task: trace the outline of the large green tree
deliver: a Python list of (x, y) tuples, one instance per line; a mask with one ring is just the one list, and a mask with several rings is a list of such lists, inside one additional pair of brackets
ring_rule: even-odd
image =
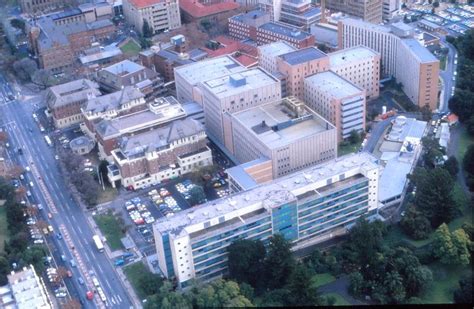
[(416, 240), (426, 239), (430, 234), (432, 230), (430, 221), (427, 218), (422, 212), (417, 210), (416, 206), (412, 204), (409, 204), (406, 209), (404, 217), (401, 218), (400, 224), (403, 230), (412, 238)]
[(473, 300), (473, 281), (474, 279), (471, 271), (470, 275), (463, 277), (459, 282), (459, 288), (457, 288), (454, 292), (454, 302), (458, 304), (471, 304), (472, 306)]
[(459, 229), (451, 233), (447, 225), (443, 223), (443, 224), (439, 226), (435, 233), (432, 248), (433, 246), (433, 255), (438, 258), (442, 264), (466, 265), (470, 263), (470, 254), (469, 250), (470, 246), (470, 242), (469, 238), (463, 229)]
[(467, 174), (466, 176), (467, 178), (467, 186), (468, 184), (470, 190), (474, 192), (474, 145), (470, 145), (467, 150), (464, 156), (463, 161), (463, 167)]
[(290, 277), (288, 283), (287, 288), (289, 292), (288, 305), (293, 306), (313, 306), (320, 305), (322, 301), (316, 287), (311, 283), (312, 273), (306, 266), (302, 264), (298, 264), (295, 268)]
[(229, 277), (234, 280), (240, 283), (245, 282), (255, 287), (259, 287), (262, 282), (262, 274), (264, 270), (264, 262), (266, 251), (263, 243), (259, 240), (255, 240), (241, 239), (231, 244), (228, 248), (228, 259)]
[(295, 260), (291, 251), (291, 243), (280, 234), (276, 234), (271, 239), (267, 249), (267, 254), (264, 262), (266, 282), (267, 287), (271, 289), (281, 288), (286, 284), (295, 266)]

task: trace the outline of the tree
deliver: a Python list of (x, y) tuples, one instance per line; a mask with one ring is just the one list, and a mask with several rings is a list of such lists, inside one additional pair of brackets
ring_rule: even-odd
[(457, 157), (451, 156), (444, 162), (443, 168), (447, 170), (454, 179), (459, 171), (458, 162), (456, 158)]
[(146, 295), (146, 296), (150, 296), (155, 294), (159, 292), (161, 287), (163, 284), (163, 280), (158, 274), (154, 274), (150, 272), (145, 272), (138, 278), (137, 287), (139, 289), (143, 291)]
[(13, 68), (16, 75), (21, 81), (26, 82), (31, 81), (31, 79), (33, 75), (38, 69), (36, 62), (33, 60), (28, 58), (24, 58), (22, 59), (14, 62), (13, 64)]
[(406, 293), (405, 288), (403, 284), (403, 279), (401, 275), (396, 271), (392, 271), (387, 273), (383, 282), (383, 285), (387, 293), (388, 298), (387, 299), (388, 303), (392, 303), (396, 304), (401, 303), (405, 299)]
[(430, 108), (429, 105), (424, 105), (420, 110), (420, 111), (422, 115), (422, 120), (425, 121), (430, 121), (432, 117), (432, 113)]
[(77, 299), (70, 299), (65, 303), (61, 306), (65, 309), (81, 309), (82, 307), (80, 303)]
[(160, 288), (158, 293), (154, 294), (147, 298), (147, 302), (143, 305), (145, 309), (192, 309), (192, 303), (185, 294), (173, 291), (173, 286), (171, 282), (165, 281)]
[(67, 269), (63, 266), (59, 266), (57, 269), (57, 274), (56, 279), (55, 277), (57, 283), (59, 283), (66, 278), (67, 278), (68, 274), (68, 273)]
[[(463, 122), (469, 119), (474, 113), (474, 93), (468, 90), (458, 88), (453, 97), (451, 97), (448, 103), (449, 109), (458, 116), (460, 121)], [(458, 85), (460, 81), (458, 78)]]
[(470, 241), (468, 236), (463, 229), (458, 229), (453, 232), (451, 236), (453, 245), (456, 251), (456, 255), (457, 259), (456, 260), (457, 264), (464, 265), (470, 264), (469, 263), (471, 258), (470, 253), (471, 241)]
[(228, 280), (219, 279), (205, 285), (196, 287), (192, 289), (191, 294), (194, 306), (198, 308), (221, 307), (252, 307), (253, 305), (246, 297), (241, 294), (239, 286), (236, 282)]
[(361, 136), (359, 132), (355, 130), (352, 130), (350, 133), (349, 140), (351, 144), (356, 144), (360, 143), (361, 139)]
[(288, 281), (287, 289), (289, 292), (288, 305), (293, 306), (312, 306), (321, 305), (322, 299), (321, 299), (316, 287), (312, 284), (311, 279), (312, 278), (310, 270), (302, 264), (298, 264), (292, 272)]
[(10, 270), (10, 266), (8, 261), (4, 256), (0, 256), (0, 285), (2, 286), (7, 284), (8, 282), (7, 275), (9, 274)]
[(25, 32), (25, 27), (26, 25), (24, 20), (16, 18), (10, 20), (10, 24), (14, 27), (21, 30), (24, 34)]
[(34, 73), (31, 79), (32, 82), (43, 89), (53, 85), (54, 83), (54, 79), (52, 75), (51, 71), (44, 69), (40, 69), (35, 72)]
[(417, 209), (413, 204), (409, 204), (405, 212), (405, 216), (401, 218), (400, 224), (405, 233), (409, 235), (412, 238), (416, 240), (426, 239), (428, 237), (432, 230), (430, 222), (425, 215), (421, 212), (417, 210)]
[(463, 161), (463, 167), (467, 174), (467, 184), (470, 190), (470, 191), (474, 191), (474, 145), (470, 145), (467, 150), (464, 156)]
[(19, 178), (22, 173), (23, 175), (24, 170), (23, 167), (22, 167), (18, 165), (15, 165), (9, 169), (8, 173), (11, 178)]
[(471, 271), (470, 275), (464, 277), (460, 280), (459, 281), (459, 288), (454, 291), (454, 302), (458, 304), (472, 304), (473, 302), (473, 276)]
[(190, 197), (188, 201), (190, 204), (192, 206), (203, 203), (206, 199), (206, 196), (204, 191), (202, 187), (198, 185), (194, 185), (189, 191)]
[(440, 227), (436, 230), (435, 235), (433, 242), (433, 255), (441, 260), (439, 261), (444, 264), (465, 265), (469, 264), (470, 260), (470, 254), (469, 252), (470, 242), (469, 238), (462, 228), (457, 230), (452, 233), (450, 233), (447, 225), (443, 223)]
[(1, 131), (0, 134), (0, 142), (7, 142), (8, 140), (8, 133), (5, 131)]
[(228, 259), (229, 277), (234, 280), (240, 283), (244, 282), (249, 284), (254, 287), (259, 287), (262, 282), (262, 274), (264, 269), (265, 249), (263, 243), (259, 240), (254, 240), (242, 239), (234, 242), (228, 248)]
[(109, 164), (106, 160), (101, 160), (98, 169), (102, 179), (105, 183), (109, 184), (108, 179), (108, 170), (107, 168)]
[(363, 294), (365, 289), (364, 278), (360, 272), (354, 272), (349, 275), (349, 291), (352, 295), (357, 296), (359, 296)]
[(433, 5), (433, 8), (438, 8), (440, 4), (438, 1), (434, 1), (432, 5)]
[(465, 125), (466, 123), (466, 128), (468, 133), (472, 136), (474, 136), (474, 115), (473, 115), (466, 121)]
[(152, 37), (153, 35), (153, 30), (150, 26), (147, 20), (145, 19), (143, 19), (143, 24), (142, 29), (143, 37), (148, 38)]
[(291, 251), (291, 243), (285, 239), (282, 235), (278, 234), (273, 235), (268, 246), (267, 253), (264, 263), (266, 280), (267, 287), (271, 289), (280, 288), (286, 284), (295, 266), (295, 261)]

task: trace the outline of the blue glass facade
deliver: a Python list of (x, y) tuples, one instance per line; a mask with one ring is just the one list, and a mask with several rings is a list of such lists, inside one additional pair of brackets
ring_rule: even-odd
[(169, 277), (173, 277), (174, 275), (174, 271), (172, 255), (170, 245), (169, 239), (169, 235), (167, 234), (163, 235), (162, 234), (162, 238), (164, 253), (166, 264), (167, 272)]
[(284, 204), (277, 208), (272, 209), (272, 214), (273, 234), (281, 234), (288, 240), (295, 240), (298, 236), (298, 229), (297, 208), (296, 201), (292, 203)]

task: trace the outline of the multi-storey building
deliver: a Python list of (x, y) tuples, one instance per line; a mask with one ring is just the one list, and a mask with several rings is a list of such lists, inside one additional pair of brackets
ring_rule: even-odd
[(289, 53), (297, 50), (295, 47), (284, 41), (278, 41), (263, 45), (258, 47), (259, 66), (269, 72), (273, 74), (278, 72), (277, 62), (277, 58), (281, 55)]
[(382, 22), (382, 4), (383, 0), (325, 0), (326, 8), (332, 11), (337, 11), (345, 13), (361, 19), (374, 24), (378, 24)]
[(217, 78), (231, 74), (241, 72), (247, 69), (231, 57), (226, 55), (224, 56), (205, 60), (178, 67), (174, 69), (175, 77), (176, 93), (178, 101), (185, 103), (193, 101), (197, 102), (202, 105), (202, 97), (201, 90), (197, 86), (201, 83), (210, 79)]
[(383, 20), (389, 20), (393, 18), (393, 17), (398, 11), (401, 7), (401, 1), (399, 0), (383, 0), (382, 13)]
[(373, 49), (381, 54), (381, 71), (384, 76), (391, 76), (395, 77), (397, 81), (402, 83), (405, 94), (416, 104), (420, 107), (429, 106), (431, 110), (436, 110), (438, 99), (439, 60), (435, 57), (425, 48), (420, 45), (417, 41), (412, 39), (413, 35), (413, 29), (408, 25), (401, 23), (397, 23), (393, 24), (389, 27), (376, 25), (358, 20), (348, 18), (339, 21), (338, 25), (339, 45), (340, 48), (347, 48), (362, 45)]
[(377, 52), (367, 47), (361, 46), (357, 46), (328, 54), (330, 63), (330, 69), (340, 76), (350, 81), (359, 87), (366, 90), (366, 94), (368, 98), (375, 98), (379, 96), (380, 68), (380, 53)]
[(46, 103), (50, 112), (52, 115), (54, 124), (56, 128), (63, 128), (80, 123), (84, 120), (81, 109), (87, 102), (88, 100), (101, 95), (100, 91), (98, 90), (99, 86), (95, 83), (86, 79), (80, 79), (74, 81), (50, 87), (47, 92), (45, 97)]
[(163, 218), (156, 221), (153, 225), (159, 266), (166, 277), (175, 278), (181, 287), (186, 287), (194, 279), (205, 281), (214, 279), (227, 273), (227, 248), (233, 242), (240, 239), (262, 240), (266, 245), (273, 234), (280, 234), (293, 243), (292, 250), (297, 250), (332, 238), (347, 232), (358, 218), (376, 213), (378, 205), (378, 190), (379, 168), (374, 157), (364, 152), (338, 158), (239, 193), (182, 211), (169, 218)]
[(133, 135), (121, 137), (118, 142), (119, 147), (111, 152), (114, 164), (108, 166), (108, 177), (111, 183), (120, 182), (122, 186), (136, 188), (159, 183), (164, 180), (194, 171), (204, 166), (212, 164), (212, 152), (207, 146), (207, 140), (204, 128), (199, 122), (193, 119), (180, 119), (172, 122), (165, 126)]
[(319, 73), (306, 78), (304, 84), (304, 92), (305, 102), (320, 115), (337, 127), (339, 141), (350, 136), (352, 131), (363, 132), (365, 128), (366, 100), (365, 90), (360, 88), (331, 71)]
[(120, 90), (127, 86), (134, 86), (140, 90), (145, 96), (145, 100), (150, 100), (163, 94), (165, 90), (164, 87), (164, 83), (160, 75), (154, 71), (129, 60), (125, 60), (104, 68), (97, 73), (97, 80), (101, 88), (106, 92), (115, 92)]
[(123, 11), (125, 18), (129, 24), (133, 25), (136, 31), (143, 34), (143, 26), (146, 21), (152, 32), (155, 33), (169, 29), (178, 29), (181, 25), (181, 20), (178, 0), (160, 1), (162, 0), (123, 0)]
[(132, 112), (123, 113), (115, 118), (108, 118), (98, 119), (92, 123), (91, 136), (97, 141), (100, 158), (113, 162), (111, 154), (113, 150), (118, 148), (120, 138), (133, 135), (167, 125), (173, 121), (178, 119), (182, 119), (188, 116), (183, 107), (178, 103), (174, 97), (165, 97), (157, 99), (153, 102), (149, 103), (146, 108)]
[(102, 17), (110, 17), (106, 10), (93, 11), (77, 9), (73, 9), (65, 12), (52, 14), (33, 19), (27, 25), (27, 31), (31, 49), (38, 60), (40, 68), (50, 70), (56, 73), (71, 68), (83, 51), (91, 47), (93, 43), (102, 42), (111, 36), (115, 31), (115, 26), (111, 21)]
[(32, 14), (45, 13), (57, 10), (63, 8), (65, 4), (65, 0), (46, 0), (42, 1), (28, 0), (20, 0), (19, 2), (21, 9), (22, 12)]
[(335, 127), (306, 106), (303, 102), (291, 96), (278, 101), (250, 108), (231, 115), (234, 155), (241, 164), (264, 157), (269, 158), (272, 162), (273, 179), (298, 171), (309, 166), (315, 165), (335, 158), (337, 154), (337, 131)]
[(259, 10), (255, 10), (250, 12), (237, 15), (229, 18), (229, 33), (232, 37), (240, 40), (249, 39), (256, 41), (258, 45), (262, 45), (273, 42), (280, 41), (285, 41), (297, 48), (302, 48), (312, 46), (315, 44), (315, 38), (309, 33), (296, 28), (294, 26), (278, 22), (269, 22), (270, 16), (266, 12)]
[(232, 153), (234, 152), (232, 138), (230, 115), (241, 110), (260, 105), (269, 102), (281, 99), (281, 89), (280, 82), (271, 75), (259, 68), (255, 68), (203, 82), (200, 86), (202, 90), (203, 100), (203, 107), (205, 115), (207, 132), (210, 138), (220, 146), (223, 146)]
[(280, 4), (282, 5), (281, 10), (280, 17), (279, 21), (287, 23), (295, 26), (305, 31), (310, 31), (311, 26), (319, 22), (321, 18), (321, 9), (313, 6), (310, 0), (285, 0)]
[(256, 40), (258, 45), (261, 45), (282, 40), (285, 41), (299, 49), (307, 47), (315, 46), (315, 38), (312, 34), (294, 28), (289, 25), (275, 22), (269, 22), (258, 27), (256, 33)]
[(183, 22), (188, 23), (195, 22), (199, 22), (204, 19), (209, 20), (217, 20), (220, 14), (224, 14), (228, 12), (235, 11), (240, 7), (239, 3), (234, 1), (224, 0), (214, 0), (210, 1), (206, 0), (180, 0), (179, 4), (181, 11)]
[(313, 74), (326, 71), (329, 69), (329, 58), (325, 53), (314, 47), (309, 47), (280, 55), (277, 59), (277, 64), (278, 72), (285, 76), (286, 84), (286, 95), (295, 96), (301, 99), (303, 98), (304, 86), (304, 78)]

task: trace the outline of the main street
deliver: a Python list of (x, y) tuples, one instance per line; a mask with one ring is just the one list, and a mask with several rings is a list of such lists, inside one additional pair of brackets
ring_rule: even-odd
[(440, 101), (439, 111), (444, 113), (449, 111), (448, 107), (448, 103), (453, 94), (453, 89), (455, 86), (455, 80), (457, 76), (455, 74), (457, 66), (457, 52), (455, 48), (452, 44), (446, 42), (444, 35), (441, 39), (441, 43), (444, 47), (448, 48), (448, 53), (446, 56), (446, 63), (445, 70), (440, 70), (440, 75), (443, 80), (443, 88), (441, 92)]
[[(14, 148), (22, 147), (24, 154), (19, 159), (23, 167), (29, 166), (32, 172), (27, 175), (34, 183), (32, 190), (37, 199), (44, 205), (43, 216), (53, 227), (56, 233), (61, 232), (63, 240), (53, 237), (61, 254), (65, 254), (68, 268), (73, 271), (74, 286), (79, 293), (78, 297), (83, 300), (85, 307), (97, 307), (130, 308), (132, 304), (126, 291), (117, 275), (111, 262), (104, 253), (98, 252), (94, 246), (92, 240), (94, 233), (89, 226), (85, 213), (71, 198), (71, 194), (59, 171), (58, 164), (54, 157), (53, 148), (48, 147), (44, 141), (44, 137), (32, 117), (33, 105), (40, 102), (30, 100), (18, 100), (6, 102), (6, 97), (0, 105), (0, 115), (2, 115), (2, 123), (7, 124), (11, 143)], [(97, 290), (93, 287), (92, 276), (97, 278), (107, 298), (106, 303), (102, 302), (96, 293), (94, 304), (84, 299), (87, 290)], [(86, 287), (76, 283), (79, 276), (85, 280)], [(75, 261), (78, 267), (71, 267), (71, 258)], [(46, 214), (51, 214), (51, 219), (47, 218)], [(5, 86), (4, 80), (1, 86)]]

